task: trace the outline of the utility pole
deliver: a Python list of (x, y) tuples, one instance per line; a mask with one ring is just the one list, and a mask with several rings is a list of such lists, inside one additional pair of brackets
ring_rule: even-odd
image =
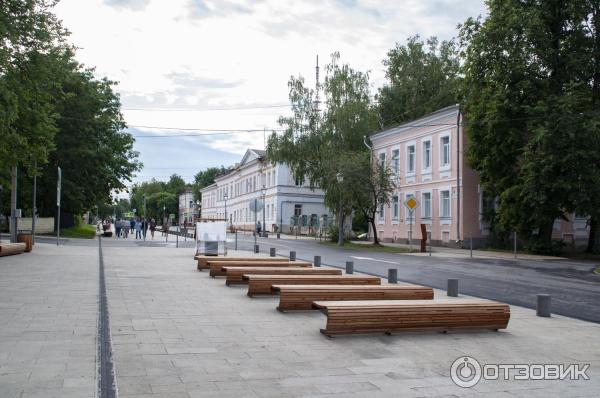
[(60, 167), (58, 167), (57, 170), (58, 175), (57, 184), (57, 238), (56, 242), (57, 246), (59, 245), (60, 233), (60, 228), (61, 206), (61, 189), (62, 175), (62, 171)]
[(142, 230), (143, 240), (145, 243), (146, 237), (147, 216), (146, 209), (146, 198), (144, 194), (143, 196), (143, 215), (144, 213), (142, 224)]
[(32, 221), (32, 244), (35, 244), (35, 232), (37, 212), (36, 200), (37, 190), (37, 160), (34, 160), (34, 167), (33, 184), (33, 188)]
[(17, 167), (15, 164), (11, 169), (11, 194), (10, 207), (11, 211), (10, 226), (10, 243), (16, 243), (17, 241), (17, 207)]

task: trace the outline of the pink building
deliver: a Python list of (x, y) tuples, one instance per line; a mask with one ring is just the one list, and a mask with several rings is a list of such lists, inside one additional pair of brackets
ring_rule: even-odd
[[(478, 174), (468, 166), (464, 156), (469, 144), (464, 133), (458, 104), (437, 111), (416, 120), (378, 132), (370, 137), (373, 144), (373, 161), (383, 162), (392, 169), (397, 187), (389, 206), (380, 205), (377, 222), (378, 234), (382, 241), (409, 243), (411, 224), (413, 243), (418, 243), (421, 238), (421, 224), (425, 225), (434, 245), (461, 246), (468, 247), (471, 236), (475, 248), (485, 244), (490, 230), (482, 215), (486, 201), (478, 183)], [(584, 245), (589, 232), (585, 217), (571, 216), (570, 222), (556, 221), (554, 239), (563, 239), (568, 244)], [(403, 204), (410, 196), (418, 200), (419, 206), (411, 213)]]

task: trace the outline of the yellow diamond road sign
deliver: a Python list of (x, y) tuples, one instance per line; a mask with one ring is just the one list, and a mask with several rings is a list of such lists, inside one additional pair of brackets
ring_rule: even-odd
[(404, 203), (404, 205), (410, 210), (414, 210), (417, 206), (418, 208), (419, 203), (414, 197), (409, 197)]

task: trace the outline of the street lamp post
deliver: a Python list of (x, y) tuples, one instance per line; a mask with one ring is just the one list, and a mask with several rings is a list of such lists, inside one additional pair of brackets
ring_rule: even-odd
[(224, 198), (225, 206), (225, 214), (226, 228), (228, 224), (227, 210), (227, 206), (228, 194), (229, 193), (225, 192), (223, 198)]
[(143, 199), (143, 213), (144, 221), (142, 221), (142, 231), (143, 239), (144, 243), (146, 239), (146, 227), (147, 223), (146, 216), (147, 216), (146, 209), (146, 198), (144, 194)]
[(338, 225), (338, 245), (342, 245), (344, 240), (343, 231), (343, 214), (342, 209), (343, 211), (342, 200), (342, 193), (341, 184), (343, 181), (343, 176), (341, 173), (337, 173), (336, 178), (337, 181), (340, 186), (339, 201), (339, 211), (338, 218), (339, 216)]
[(264, 185), (263, 186), (261, 190), (263, 206), (263, 217), (262, 236), (264, 237), (266, 236), (266, 232), (265, 215), (265, 207), (266, 207), (265, 203), (266, 193), (266, 189)]

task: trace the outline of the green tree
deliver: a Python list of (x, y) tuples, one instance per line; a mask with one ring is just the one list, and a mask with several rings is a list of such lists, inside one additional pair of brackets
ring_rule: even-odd
[(459, 74), (460, 68), (459, 56), (454, 41), (445, 41), (439, 42), (436, 37), (431, 37), (425, 42), (418, 36), (413, 36), (408, 39), (405, 45), (397, 43), (395, 48), (391, 49), (383, 63), (386, 69), (387, 84), (380, 88), (377, 98), (379, 105), (379, 109), (383, 125), (388, 126), (415, 119), (444, 107), (458, 103)]
[(460, 28), (464, 59), (463, 111), (466, 115), (468, 136), (470, 141), (468, 157), (472, 166), (479, 172), (481, 184), (488, 195), (499, 198), (498, 209), (492, 221), (495, 230), (502, 235), (513, 229), (530, 238), (531, 249), (550, 252), (553, 221), (584, 207), (582, 203), (597, 203), (598, 169), (600, 158), (596, 116), (591, 114), (590, 69), (591, 51), (585, 33), (586, 21), (589, 15), (589, 5), (586, 0), (541, 2), (537, 1), (511, 2), (488, 0), (489, 16), (483, 21), (470, 19)]
[(326, 75), (323, 89), (325, 97), (325, 110), (321, 112), (315, 107), (315, 91), (307, 87), (302, 77), (291, 77), (288, 84), (290, 101), (292, 105), (292, 116), (281, 116), (278, 123), (286, 129), (281, 135), (273, 133), (268, 140), (267, 155), (272, 162), (287, 163), (296, 179), (308, 180), (311, 187), (321, 187), (325, 193), (325, 203), (337, 212), (339, 237), (338, 244), (343, 244), (344, 218), (352, 211), (353, 199), (344, 179), (345, 153), (366, 151), (363, 141), (364, 135), (376, 129), (378, 125), (377, 111), (370, 98), (368, 74), (352, 69), (348, 64), (339, 64), (339, 53), (334, 53), (330, 63), (325, 67)]
[(201, 200), (201, 190), (206, 187), (214, 183), (217, 175), (226, 171), (226, 169), (222, 166), (218, 167), (210, 167), (203, 171), (198, 172), (194, 177), (194, 182), (192, 185), (194, 200)]

